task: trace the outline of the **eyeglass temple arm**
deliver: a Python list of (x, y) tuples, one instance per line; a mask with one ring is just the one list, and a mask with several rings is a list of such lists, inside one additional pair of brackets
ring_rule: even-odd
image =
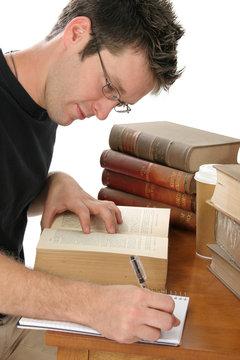
[(104, 75), (106, 82), (107, 85), (110, 85), (110, 83), (108, 79), (106, 71), (104, 66), (103, 63), (100, 53), (98, 46), (97, 44), (97, 50), (101, 65)]

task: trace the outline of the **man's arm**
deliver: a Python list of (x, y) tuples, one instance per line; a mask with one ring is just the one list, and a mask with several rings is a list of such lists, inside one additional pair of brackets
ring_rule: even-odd
[(42, 228), (50, 227), (56, 214), (61, 213), (67, 210), (71, 211), (78, 215), (83, 230), (86, 234), (90, 232), (90, 214), (100, 215), (105, 223), (106, 229), (109, 233), (113, 233), (118, 232), (118, 228), (117, 224), (122, 222), (121, 212), (113, 202), (109, 201), (103, 201), (97, 200), (84, 191), (72, 177), (62, 172), (50, 173), (42, 191), (29, 207), (28, 215), (31, 216), (42, 214), (42, 219), (41, 224)]
[[(18, 314), (22, 316), (64, 321), (77, 322), (92, 327), (106, 337), (120, 342), (131, 343), (141, 339), (154, 341), (160, 337), (161, 329), (167, 330), (180, 323), (173, 315), (174, 303), (171, 297), (133, 286), (122, 286), (116, 285), (106, 286), (71, 280), (24, 268), (24, 266), (2, 255), (0, 259), (0, 266), (2, 270), (0, 274), (0, 285), (4, 295), (0, 299), (0, 312)], [(43, 211), (42, 222), (42, 227), (49, 227), (55, 215), (66, 210), (71, 210), (78, 215), (85, 233), (90, 231), (90, 214), (100, 214), (105, 224), (108, 232), (117, 232), (117, 223), (122, 222), (121, 213), (113, 202), (99, 202), (83, 191), (79, 185), (69, 176), (63, 173), (54, 173), (49, 176), (45, 188), (29, 209), (30, 214)]]
[(133, 286), (105, 286), (78, 281), (74, 281), (26, 268), (21, 264), (3, 254), (0, 254), (0, 313), (10, 314), (43, 319), (77, 322), (94, 328), (104, 336), (119, 342), (130, 343), (143, 339), (153, 341), (159, 339), (161, 329), (166, 330), (178, 325), (179, 321), (173, 316), (174, 303), (171, 297)]

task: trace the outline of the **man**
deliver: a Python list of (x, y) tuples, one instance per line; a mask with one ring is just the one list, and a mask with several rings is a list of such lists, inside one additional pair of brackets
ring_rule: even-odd
[(165, 0), (110, 1), (106, 0), (72, 0), (65, 8), (49, 36), (42, 42), (29, 49), (0, 56), (0, 131), (1, 147), (0, 262), (0, 350), (0, 359), (21, 359), (24, 353), (24, 359), (53, 359), (55, 352), (41, 344), (41, 334), (16, 329), (17, 316), (77, 322), (93, 327), (105, 336), (120, 342), (130, 343), (140, 340), (155, 340), (160, 337), (161, 329), (168, 330), (180, 323), (173, 315), (174, 305), (171, 297), (133, 286), (105, 286), (60, 278), (25, 268), (17, 259), (23, 259), (22, 243), (28, 215), (42, 214), (41, 228), (49, 227), (57, 213), (70, 210), (78, 214), (84, 233), (90, 233), (90, 214), (100, 214), (109, 233), (118, 232), (118, 223), (122, 222), (121, 213), (114, 203), (98, 201), (85, 192), (69, 175), (62, 173), (48, 174), (54, 144), (57, 125), (69, 126), (76, 118), (81, 120), (93, 116), (103, 121), (111, 110), (129, 112), (131, 106), (148, 93), (152, 91), (156, 93), (162, 88), (166, 89), (178, 78), (176, 54), (177, 41), (183, 35), (183, 30), (177, 23), (170, 4)]

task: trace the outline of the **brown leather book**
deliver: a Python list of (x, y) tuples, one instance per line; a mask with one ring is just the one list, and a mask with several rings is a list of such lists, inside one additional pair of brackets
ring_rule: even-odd
[(162, 208), (171, 208), (170, 217), (170, 225), (172, 226), (194, 231), (196, 230), (196, 214), (173, 206), (149, 199), (128, 193), (118, 190), (107, 187), (100, 189), (98, 196), (98, 200), (106, 200), (113, 201), (116, 205), (123, 206), (145, 207)]
[(240, 144), (240, 139), (233, 138), (170, 122), (157, 121), (153, 122), (122, 124), (114, 125), (109, 136), (109, 142), (111, 149), (129, 154), (141, 158), (172, 167), (188, 172), (196, 172), (201, 164), (210, 163), (220, 164), (229, 163), (237, 163), (237, 157)]
[(148, 198), (153, 200), (158, 201), (193, 212), (196, 212), (196, 195), (192, 195), (175, 191), (170, 189), (159, 186), (151, 183), (118, 173), (105, 169), (104, 168), (102, 175), (102, 181), (103, 185), (116, 189), (124, 191), (133, 194)]
[(196, 182), (194, 178), (194, 174), (189, 173), (166, 166), (155, 163), (132, 156), (119, 152), (109, 149), (104, 151), (101, 155), (100, 161), (100, 165), (104, 168), (126, 175), (158, 185), (164, 187), (177, 191), (185, 193), (192, 194), (196, 193)]

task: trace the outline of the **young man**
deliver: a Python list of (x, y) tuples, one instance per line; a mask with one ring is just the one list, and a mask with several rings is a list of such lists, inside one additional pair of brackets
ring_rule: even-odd
[(173, 315), (174, 305), (171, 297), (133, 286), (104, 286), (65, 279), (28, 269), (14, 258), (23, 259), (22, 243), (28, 215), (42, 214), (42, 228), (49, 227), (57, 213), (70, 210), (78, 214), (84, 233), (90, 233), (90, 214), (100, 214), (108, 232), (115, 233), (122, 220), (120, 210), (111, 202), (98, 201), (85, 192), (69, 175), (62, 173), (48, 174), (54, 144), (57, 125), (69, 126), (76, 118), (81, 120), (93, 116), (103, 121), (112, 109), (129, 112), (131, 106), (148, 93), (152, 91), (156, 93), (162, 88), (166, 89), (178, 78), (176, 54), (177, 41), (183, 35), (183, 30), (177, 23), (170, 4), (165, 0), (126, 1), (90, 0), (72, 0), (63, 11), (55, 27), (44, 41), (27, 50), (0, 55), (0, 125), (1, 150), (0, 255), (0, 359), (20, 359), (24, 352), (24, 359), (55, 359), (55, 350), (45, 348), (39, 332), (29, 332), (16, 329), (17, 316), (21, 316), (77, 322), (93, 327), (105, 336), (120, 342), (130, 343), (140, 340), (155, 340), (160, 337), (161, 329), (167, 330), (180, 323)]

